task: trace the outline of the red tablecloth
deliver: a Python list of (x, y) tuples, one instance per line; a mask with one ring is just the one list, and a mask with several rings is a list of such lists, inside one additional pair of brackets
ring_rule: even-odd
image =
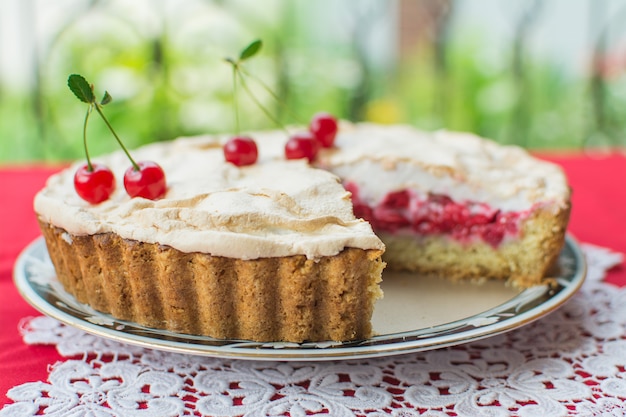
[[(26, 317), (40, 314), (20, 298), (12, 282), (12, 270), (14, 261), (21, 250), (40, 234), (32, 208), (32, 200), (35, 192), (43, 186), (46, 178), (59, 168), (32, 166), (28, 167), (0, 167), (0, 195), (2, 199), (0, 206), (0, 315), (2, 322), (0, 333), (0, 399), (3, 405), (10, 402), (5, 395), (9, 388), (30, 381), (46, 381), (48, 373), (48, 366), (61, 359), (53, 346), (33, 346), (24, 343), (18, 330), (19, 322)], [(609, 155), (544, 155), (540, 156), (560, 164), (566, 171), (574, 190), (570, 232), (581, 241), (606, 247), (626, 254), (626, 155), (614, 153)], [(610, 271), (606, 280), (621, 286), (626, 286), (626, 268), (622, 265)]]

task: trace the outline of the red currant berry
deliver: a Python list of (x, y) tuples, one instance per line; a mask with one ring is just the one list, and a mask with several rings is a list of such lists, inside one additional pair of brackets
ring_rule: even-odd
[(223, 150), (226, 161), (238, 166), (252, 165), (257, 161), (258, 155), (258, 151), (257, 146), (254, 140), (248, 137), (237, 136), (232, 138), (224, 145)]
[(92, 164), (92, 170), (89, 170), (89, 165), (86, 163), (79, 167), (74, 176), (74, 186), (77, 193), (82, 199), (92, 204), (98, 204), (108, 199), (114, 191), (116, 186), (114, 175), (110, 169), (104, 165), (96, 163)]
[(309, 130), (317, 139), (323, 148), (329, 148), (333, 146), (338, 129), (338, 124), (336, 118), (329, 114), (323, 112), (321, 113), (317, 113), (312, 119), (309, 126)]
[(311, 162), (316, 159), (320, 144), (311, 132), (299, 132), (290, 137), (285, 146), (285, 157), (288, 159), (294, 159), (307, 158)]
[(136, 170), (133, 165), (127, 169), (124, 175), (124, 185), (126, 190), (130, 197), (142, 197), (147, 199), (154, 200), (161, 198), (166, 194), (166, 181), (163, 169), (157, 163), (150, 161), (141, 161), (136, 163), (140, 169)]

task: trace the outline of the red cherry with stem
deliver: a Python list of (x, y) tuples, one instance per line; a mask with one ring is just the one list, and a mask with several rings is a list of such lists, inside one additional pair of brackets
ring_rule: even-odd
[(254, 140), (248, 137), (240, 136), (236, 136), (227, 141), (223, 148), (224, 155), (226, 161), (232, 163), (237, 166), (253, 165), (257, 160), (258, 156), (258, 151), (257, 146)]
[(130, 197), (142, 197), (147, 199), (154, 200), (161, 198), (166, 194), (166, 183), (164, 171), (157, 163), (150, 161), (140, 161), (135, 164), (140, 168), (136, 169), (134, 164), (127, 169), (124, 175), (124, 186), (127, 192)]
[(321, 112), (314, 115), (310, 123), (309, 128), (310, 132), (315, 136), (323, 148), (329, 148), (333, 146), (338, 129), (338, 124), (336, 118), (329, 113)]
[(82, 199), (92, 204), (97, 204), (107, 200), (114, 191), (116, 186), (114, 175), (110, 169), (103, 164), (93, 163), (85, 163), (78, 168), (74, 176), (74, 186), (77, 193)]
[(87, 146), (87, 123), (92, 110), (96, 110), (103, 120), (130, 161), (132, 165), (126, 172), (124, 176), (124, 185), (128, 194), (132, 197), (138, 196), (153, 200), (164, 196), (166, 192), (166, 186), (165, 175), (161, 167), (156, 163), (149, 161), (145, 161), (136, 163), (102, 111), (102, 107), (110, 102), (112, 98), (106, 91), (100, 102), (97, 101), (94, 94), (94, 87), (85, 80), (85, 78), (77, 74), (71, 74), (68, 79), (68, 85), (70, 89), (79, 100), (88, 104), (88, 108), (83, 127), (83, 137), (85, 152), (87, 160), (88, 171), (93, 171), (93, 167), (90, 161)]
[(285, 157), (288, 159), (296, 159), (307, 158), (310, 163), (316, 158), (320, 145), (318, 141), (311, 132), (300, 132), (291, 136), (285, 145)]

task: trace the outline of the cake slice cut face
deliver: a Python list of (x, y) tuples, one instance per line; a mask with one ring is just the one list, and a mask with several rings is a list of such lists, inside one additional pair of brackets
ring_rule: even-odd
[[(120, 319), (179, 332), (208, 335), (218, 338), (292, 342), (361, 339), (371, 336), (370, 320), (375, 300), (382, 295), (379, 284), (384, 263), (380, 259), (385, 247), (366, 221), (354, 217), (349, 194), (332, 173), (310, 167), (303, 161), (289, 161), (263, 157), (254, 165), (240, 168), (224, 161), (220, 139), (205, 137), (150, 145), (133, 152), (137, 159), (157, 160), (169, 177), (166, 197), (155, 201), (128, 197), (120, 183), (110, 199), (98, 205), (90, 205), (78, 197), (73, 189), (74, 166), (50, 178), (46, 186), (35, 198), (35, 207), (52, 261), (63, 286), (80, 301)], [(128, 164), (122, 152), (99, 158), (116, 173), (124, 172)]]
[(361, 124), (344, 126), (336, 141), (337, 148), (322, 153), (318, 165), (338, 175), (351, 193), (356, 216), (367, 220), (386, 244), (385, 258), (389, 267), (439, 275), (455, 280), (472, 279), (503, 279), (518, 287), (527, 287), (541, 283), (562, 248), (570, 210), (570, 190), (565, 176), (559, 166), (536, 159), (520, 148), (513, 146), (502, 146), (470, 134), (440, 131), (431, 133), (423, 132), (407, 126), (384, 126)]

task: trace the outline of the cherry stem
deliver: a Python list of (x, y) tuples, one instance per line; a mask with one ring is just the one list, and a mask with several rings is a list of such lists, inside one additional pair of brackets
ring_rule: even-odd
[(295, 113), (292, 112), (284, 101), (280, 99), (264, 81), (258, 77), (246, 71), (242, 68), (239, 68), (241, 73), (251, 78), (259, 84), (266, 92), (272, 96), (277, 103), (283, 107), (294, 120), (297, 124), (304, 124)]
[(87, 161), (88, 169), (89, 172), (93, 172), (93, 166), (89, 155), (87, 141), (87, 130), (88, 120), (94, 106), (90, 105), (87, 110), (85, 117), (83, 129), (83, 136), (84, 148)]
[(256, 97), (249, 88), (241, 74), (239, 74), (240, 83), (241, 85), (250, 97), (255, 103), (263, 112), (266, 116), (289, 135), (289, 132), (280, 121), (276, 119), (266, 107), (262, 105), (262, 104)]
[(238, 65), (235, 63), (233, 63), (233, 101), (235, 120), (235, 132), (238, 136), (240, 132), (240, 125), (239, 114), (237, 94), (237, 75)]
[(99, 104), (96, 102), (94, 102), (93, 105), (102, 118), (105, 123), (123, 150), (126, 155), (129, 159), (135, 171), (139, 171), (141, 170), (138, 164), (134, 160), (116, 133), (106, 117), (102, 111)]

